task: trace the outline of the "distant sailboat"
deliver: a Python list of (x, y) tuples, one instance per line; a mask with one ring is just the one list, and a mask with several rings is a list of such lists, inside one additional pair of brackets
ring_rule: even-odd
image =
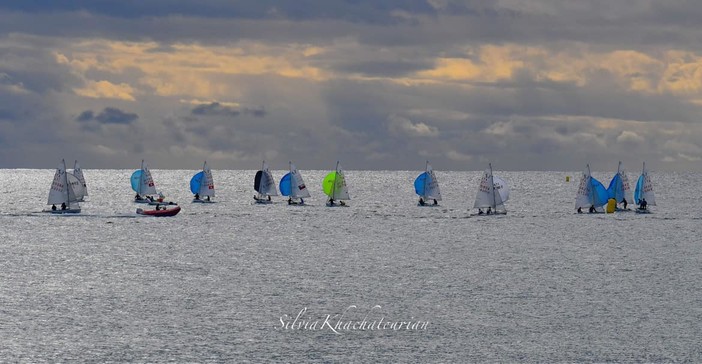
[[(415, 180), (414, 185), (416, 194), (419, 195), (419, 200), (418, 205), (423, 206), (429, 206), (438, 205), (438, 201), (442, 200), (441, 194), (438, 181), (428, 160), (426, 163), (425, 172), (421, 173)], [(433, 204), (429, 205), (427, 202), (433, 199)]]
[(79, 213), (81, 210), (77, 200), (76, 195), (69, 181), (69, 175), (66, 170), (65, 160), (62, 160), (55, 173), (50, 190), (47, 204), (52, 206), (51, 208), (43, 211), (57, 214), (74, 213)]
[(135, 171), (131, 176), (130, 180), (132, 189), (136, 192), (135, 200), (134, 201), (138, 203), (148, 203), (154, 200), (153, 196), (157, 195), (155, 184), (146, 163), (142, 159), (141, 169)]
[(656, 206), (655, 195), (653, 191), (653, 186), (644, 162), (643, 164), (642, 173), (638, 179), (637, 182), (634, 194), (634, 198), (638, 206), (636, 211), (640, 213), (649, 213), (648, 206)]
[[(81, 202), (88, 196), (87, 186), (85, 180), (81, 167), (79, 165), (77, 160), (75, 160), (72, 175), (77, 179), (77, 183), (72, 183), (72, 185), (75, 184), (74, 189), (76, 193), (77, 200)], [(68, 183), (71, 183), (70, 179)]]
[(192, 202), (201, 203), (215, 202), (210, 199), (215, 197), (215, 188), (211, 171), (205, 160), (202, 171), (201, 171), (196, 174), (191, 178), (190, 185), (191, 192), (195, 195)]
[(258, 194), (254, 196), (254, 200), (258, 203), (271, 203), (271, 196), (276, 196), (278, 195), (276, 190), (274, 178), (268, 168), (268, 167), (264, 160), (262, 163), (262, 169), (257, 172), (254, 179), (254, 188)]
[(330, 172), (323, 180), (323, 192), (329, 197), (326, 204), (328, 207), (337, 206), (336, 201), (339, 201), (339, 206), (346, 206), (345, 201), (350, 199), (343, 171), (338, 160), (337, 162), (335, 171)]
[(582, 174), (576, 197), (576, 202), (575, 207), (579, 214), (582, 212), (582, 208), (587, 208), (589, 213), (603, 213), (604, 211), (602, 207), (606, 204), (609, 196), (607, 190), (600, 182), (591, 176), (589, 164), (587, 164), (587, 168)]
[[(480, 214), (507, 214), (504, 204), (509, 198), (510, 189), (508, 184), (500, 178), (493, 175), (492, 167), (489, 163), (489, 168), (485, 170), (481, 179), (473, 208), (478, 208)], [(487, 210), (483, 212), (482, 208), (487, 208)]]
[(289, 162), (289, 173), (283, 176), (280, 181), (279, 188), (282, 196), (289, 196), (288, 204), (304, 204), (303, 198), (309, 198), (310, 194), (301, 175), (292, 162)]
[(612, 179), (607, 190), (609, 199), (615, 199), (617, 204), (623, 204), (623, 208), (626, 210), (629, 203), (633, 202), (632, 193), (628, 178), (625, 171), (622, 167), (622, 162), (620, 161), (618, 165), (617, 173)]

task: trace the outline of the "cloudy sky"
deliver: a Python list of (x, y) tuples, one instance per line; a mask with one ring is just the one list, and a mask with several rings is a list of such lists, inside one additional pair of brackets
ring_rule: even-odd
[(53, 168), (61, 158), (80, 160), (85, 168), (137, 168), (144, 157), (152, 168), (197, 169), (205, 159), (215, 168), (257, 168), (265, 158), (274, 169), (283, 169), (291, 159), (302, 169), (329, 169), (340, 159), (346, 169), (422, 169), (426, 159), (441, 170), (480, 170), (490, 161), (500, 170), (581, 170), (588, 161), (595, 170), (615, 170), (619, 159), (631, 170), (638, 170), (643, 160), (655, 170), (702, 171), (702, 26), (702, 5), (692, 0), (308, 0), (286, 1), (188, 0), (102, 1), (2, 0), (0, 10), (0, 167)]

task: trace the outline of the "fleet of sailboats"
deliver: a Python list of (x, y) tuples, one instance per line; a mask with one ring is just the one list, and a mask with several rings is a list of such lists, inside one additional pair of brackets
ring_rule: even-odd
[(257, 171), (257, 172), (254, 178), (254, 188), (257, 193), (254, 197), (255, 202), (263, 204), (272, 203), (271, 196), (278, 196), (275, 185), (274, 179), (265, 161), (263, 161), (261, 170)]
[(309, 198), (310, 196), (309, 190), (307, 189), (302, 176), (294, 165), (290, 160), (289, 165), (289, 172), (282, 177), (280, 181), (279, 188), (282, 196), (289, 196), (288, 204), (294, 205), (292, 204), (300, 205), (304, 204), (304, 198)]
[[(425, 167), (425, 172), (421, 173), (415, 180), (414, 185), (416, 194), (419, 196), (418, 206), (434, 206), (438, 205), (438, 201), (442, 199), (438, 181), (428, 160)], [(428, 202), (433, 200), (433, 203)]]
[(503, 215), (507, 213), (504, 203), (509, 199), (510, 190), (508, 185), (505, 181), (498, 177), (493, 175), (493, 171), (490, 163), (488, 169), (485, 170), (481, 179), (474, 204), (474, 208), (478, 209), (478, 214), (494, 215), (499, 214)]
[(329, 173), (324, 179), (322, 184), (324, 192), (328, 197), (326, 204), (328, 207), (341, 206), (346, 206), (345, 201), (350, 200), (350, 198), (343, 171), (340, 165), (339, 161), (337, 161), (335, 170)]
[[(617, 211), (628, 210), (627, 205), (634, 201), (637, 206), (636, 211), (640, 213), (650, 213), (649, 206), (656, 206), (656, 201), (652, 183), (644, 161), (641, 174), (637, 181), (633, 195), (627, 175), (620, 160), (616, 173), (610, 182), (608, 188), (592, 176), (589, 163), (583, 172), (577, 189), (575, 207), (577, 212), (602, 213), (605, 205), (609, 202), (608, 212), (614, 210), (615, 203), (622, 204), (622, 208)], [(72, 172), (67, 171), (64, 159), (55, 171), (47, 203), (51, 208), (43, 211), (59, 214), (78, 213), (82, 210), (79, 204), (88, 196), (87, 187), (82, 170), (76, 159)], [(481, 177), (473, 208), (478, 209), (478, 215), (489, 215), (506, 214), (505, 202), (509, 200), (510, 188), (506, 181), (494, 175), (490, 163)], [(156, 211), (146, 211), (138, 209), (137, 213), (156, 216), (174, 216), (181, 208), (160, 209), (159, 205), (178, 204), (163, 201), (163, 195), (157, 192), (151, 173), (145, 161), (142, 160), (141, 168), (133, 173), (130, 178), (131, 187), (136, 193), (135, 202), (157, 205)], [(425, 171), (419, 174), (414, 181), (415, 192), (419, 197), (419, 206), (436, 206), (442, 198), (438, 180), (430, 164), (426, 160)], [(328, 173), (322, 181), (323, 192), (328, 196), (326, 206), (345, 206), (350, 197), (343, 170), (338, 160), (335, 170)], [(288, 204), (305, 204), (304, 199), (311, 196), (302, 176), (294, 164), (289, 161), (289, 171), (281, 178), (279, 187), (282, 196), (288, 196)], [(194, 196), (193, 202), (211, 202), (215, 195), (215, 189), (211, 170), (205, 160), (202, 170), (191, 177), (190, 189)], [(254, 197), (257, 203), (271, 203), (271, 196), (278, 196), (274, 178), (264, 160), (261, 168), (254, 177), (254, 188), (257, 193)]]

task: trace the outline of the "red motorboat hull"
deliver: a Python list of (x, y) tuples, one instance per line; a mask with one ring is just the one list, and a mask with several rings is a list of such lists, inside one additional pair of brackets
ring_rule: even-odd
[(177, 205), (176, 207), (163, 210), (145, 210), (139, 209), (137, 210), (137, 214), (145, 215), (150, 216), (164, 217), (167, 216), (174, 216), (178, 214), (180, 212), (181, 208)]

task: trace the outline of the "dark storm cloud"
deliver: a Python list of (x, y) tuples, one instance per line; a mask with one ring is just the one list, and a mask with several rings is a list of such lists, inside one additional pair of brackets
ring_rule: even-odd
[(264, 117), (266, 114), (265, 109), (261, 108), (245, 108), (241, 109), (229, 106), (223, 105), (218, 102), (214, 102), (207, 104), (199, 104), (191, 110), (192, 115), (205, 116), (223, 116), (236, 117), (242, 114), (247, 115), (251, 115), (257, 117)]
[(126, 125), (132, 123), (138, 119), (138, 115), (134, 113), (125, 112), (117, 108), (111, 107), (107, 107), (97, 114), (90, 110), (84, 111), (75, 119), (80, 122), (85, 122), (96, 121), (103, 124), (121, 124)]

